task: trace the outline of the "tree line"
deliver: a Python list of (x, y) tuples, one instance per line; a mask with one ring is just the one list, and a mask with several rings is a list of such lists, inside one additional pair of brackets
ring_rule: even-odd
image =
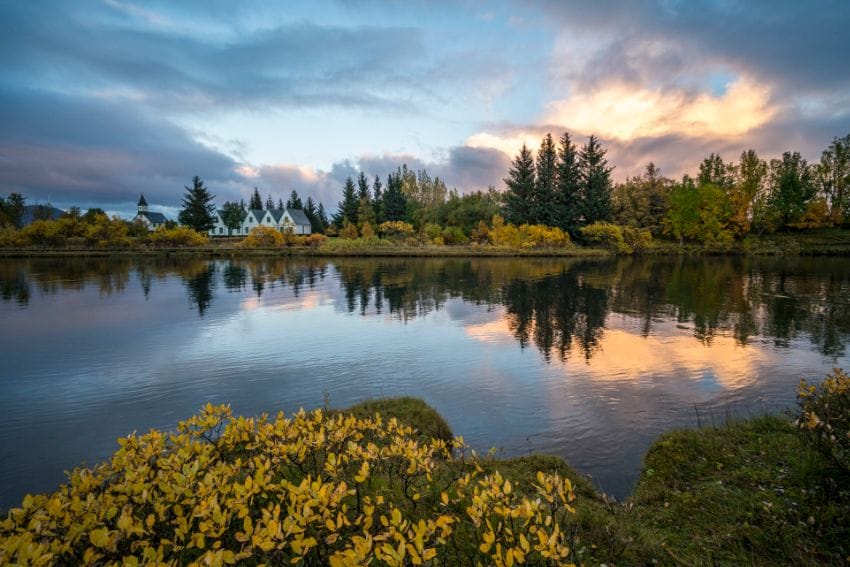
[(407, 222), (415, 231), (437, 233), (433, 226), (459, 230), (465, 239), (472, 239), (481, 222), (491, 226), (495, 214), (515, 225), (543, 225), (560, 228), (574, 238), (587, 240), (587, 235), (596, 235), (610, 223), (628, 229), (638, 229), (649, 236), (727, 245), (749, 234), (763, 234), (786, 230), (850, 225), (850, 135), (836, 139), (823, 151), (819, 163), (809, 164), (797, 151), (787, 151), (779, 158), (766, 161), (752, 149), (743, 152), (737, 162), (728, 162), (715, 152), (701, 160), (696, 177), (685, 174), (679, 182), (664, 176), (653, 162), (648, 163), (643, 174), (614, 184), (604, 146), (593, 134), (579, 147), (566, 132), (556, 141), (550, 133), (544, 136), (536, 153), (525, 145), (513, 159), (504, 182), (504, 192), (490, 189), (462, 195), (448, 188), (439, 177), (432, 178), (425, 170), (414, 171), (403, 165), (387, 176), (385, 184), (378, 175), (371, 180), (362, 172), (344, 183), (337, 213), (331, 218), (333, 227), (347, 237), (372, 232), (373, 228), (387, 221)]

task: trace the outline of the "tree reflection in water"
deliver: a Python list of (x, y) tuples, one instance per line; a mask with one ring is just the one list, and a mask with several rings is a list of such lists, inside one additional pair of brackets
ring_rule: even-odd
[(295, 297), (321, 284), (325, 293), (335, 295), (326, 280), (330, 274), (339, 284), (338, 308), (364, 316), (382, 315), (406, 321), (441, 310), (451, 298), (490, 310), (502, 309), (508, 330), (522, 348), (533, 344), (548, 361), (553, 357), (564, 360), (577, 353), (589, 361), (599, 348), (611, 313), (637, 318), (642, 336), (651, 335), (660, 322), (673, 320), (692, 329), (694, 338), (708, 345), (719, 335), (730, 335), (741, 346), (758, 337), (769, 338), (777, 347), (788, 347), (794, 339), (807, 337), (824, 356), (842, 356), (850, 329), (850, 260), (839, 258), (685, 258), (663, 257), (595, 261), (568, 259), (346, 259), (332, 260), (293, 258), (213, 260), (160, 259), (150, 260), (119, 259), (3, 260), (0, 264), (0, 298), (24, 308), (36, 297), (95, 286), (101, 295), (128, 293), (130, 281), (136, 280), (146, 298), (160, 281), (176, 277), (184, 283), (190, 304), (202, 318), (215, 300), (219, 282), (228, 293), (251, 293), (259, 299), (277, 289), (287, 288)]

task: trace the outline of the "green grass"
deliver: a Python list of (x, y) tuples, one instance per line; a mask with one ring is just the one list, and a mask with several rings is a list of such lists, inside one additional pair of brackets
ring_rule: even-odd
[(402, 423), (416, 428), (420, 436), (429, 439), (434, 438), (446, 441), (451, 441), (454, 435), (448, 424), (440, 414), (420, 399), (411, 397), (398, 397), (396, 398), (384, 398), (364, 401), (339, 411), (347, 414), (351, 414), (360, 419), (372, 417), (379, 413), (386, 420), (394, 417)]
[[(571, 479), (576, 493), (573, 533), (576, 558), (584, 564), (633, 565), (847, 565), (850, 561), (850, 478), (803, 444), (788, 418), (764, 416), (719, 427), (672, 431), (656, 441), (647, 453), (643, 469), (633, 495), (623, 503), (608, 500), (594, 489), (593, 485), (557, 456), (535, 455), (510, 459), (487, 458), (483, 466), (488, 473), (497, 470), (517, 486), (531, 487), (537, 471), (557, 472)], [(410, 398), (368, 401), (348, 409), (360, 417), (379, 412), (384, 416), (393, 416), (431, 436), (452, 434), (444, 420), (421, 400)]]

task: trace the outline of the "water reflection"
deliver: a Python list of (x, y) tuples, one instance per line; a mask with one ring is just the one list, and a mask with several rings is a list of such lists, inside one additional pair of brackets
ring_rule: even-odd
[(639, 335), (646, 337), (658, 331), (658, 323), (672, 319), (691, 328), (694, 339), (711, 346), (718, 335), (731, 335), (738, 345), (746, 345), (755, 337), (770, 337), (776, 346), (787, 348), (796, 337), (805, 336), (826, 356), (842, 356), (850, 326), (850, 262), (840, 259), (645, 258), (608, 261), (548, 260), (419, 260), (373, 259), (327, 261), (285, 258), (252, 260), (160, 260), (148, 261), (96, 259), (8, 261), (0, 262), (0, 295), (4, 302), (26, 307), (35, 293), (43, 296), (95, 286), (102, 295), (127, 292), (128, 282), (135, 276), (146, 299), (158, 282), (177, 276), (184, 284), (190, 304), (202, 318), (215, 299), (220, 284), (227, 293), (240, 293), (250, 289), (257, 299), (280, 286), (290, 289), (296, 298), (305, 286), (310, 290), (332, 272), (344, 297), (339, 307), (362, 316), (385, 314), (406, 322), (439, 310), (452, 298), (489, 309), (502, 306), (507, 329), (521, 347), (534, 346), (547, 361), (554, 357), (562, 362), (576, 354), (589, 361), (600, 348), (609, 314), (624, 314), (640, 320)]
[(24, 492), (54, 487), (65, 471), (85, 461), (95, 463), (115, 450), (115, 437), (154, 427), (170, 427), (206, 402), (233, 404), (235, 412), (247, 414), (321, 406), (326, 391), (338, 407), (377, 396), (412, 395), (426, 398), (476, 449), (501, 448), (508, 454), (523, 454), (530, 448), (563, 456), (615, 496), (627, 496), (649, 442), (671, 427), (695, 425), (695, 403), (705, 422), (728, 411), (778, 411), (792, 404), (799, 377), (818, 378), (835, 365), (850, 366), (845, 352), (850, 330), (850, 262), (846, 259), (649, 258), (594, 261), (574, 259), (326, 259), (281, 257), (257, 259), (41, 259), (0, 261), (0, 416), (0, 508), (11, 506)]

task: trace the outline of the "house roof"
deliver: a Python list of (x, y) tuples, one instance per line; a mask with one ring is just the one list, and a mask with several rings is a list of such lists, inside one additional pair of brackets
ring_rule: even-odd
[(138, 206), (148, 206), (148, 204), (143, 194), (141, 194), (140, 199), (138, 203)]
[(294, 222), (298, 225), (311, 225), (310, 221), (302, 209), (287, 209), (288, 213)]
[(138, 214), (145, 217), (152, 223), (157, 224), (162, 224), (167, 222), (167, 218), (161, 213), (157, 212), (142, 212)]
[(270, 211), (273, 219), (275, 222), (279, 224), (284, 213), (284, 210), (278, 209), (274, 209)]

